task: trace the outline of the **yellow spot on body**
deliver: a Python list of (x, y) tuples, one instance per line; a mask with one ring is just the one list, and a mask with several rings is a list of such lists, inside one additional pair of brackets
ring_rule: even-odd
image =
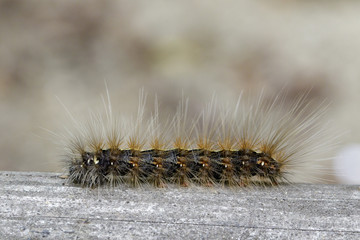
[(99, 163), (99, 161), (95, 155), (94, 159), (94, 163), (97, 164)]

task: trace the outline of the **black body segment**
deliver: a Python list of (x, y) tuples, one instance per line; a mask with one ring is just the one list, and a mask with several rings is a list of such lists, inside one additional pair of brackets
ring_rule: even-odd
[(105, 184), (116, 185), (122, 183), (127, 183), (133, 186), (137, 186), (143, 183), (150, 183), (157, 187), (164, 187), (168, 183), (176, 183), (182, 186), (187, 186), (191, 183), (196, 183), (201, 185), (210, 186), (215, 184), (234, 185), (247, 185), (251, 178), (257, 177), (269, 182), (270, 184), (277, 185), (282, 176), (280, 174), (281, 164), (267, 154), (250, 150), (229, 150), (213, 151), (201, 149), (193, 149), (189, 150), (181, 149), (161, 150), (153, 149), (141, 151), (137, 150), (106, 149), (95, 152), (84, 152), (81, 157), (73, 159), (70, 166), (70, 181), (76, 184), (94, 187)]

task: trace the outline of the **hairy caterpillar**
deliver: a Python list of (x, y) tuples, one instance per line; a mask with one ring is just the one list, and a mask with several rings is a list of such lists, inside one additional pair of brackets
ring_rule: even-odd
[(213, 98), (198, 116), (188, 117), (188, 101), (182, 98), (175, 114), (163, 122), (159, 116), (159, 107), (157, 100), (151, 114), (147, 119), (145, 108), (146, 97), (141, 90), (137, 117), (127, 119), (114, 116), (108, 92), (106, 101), (103, 99), (105, 110), (103, 114), (90, 114), (85, 123), (77, 121), (68, 111), (74, 123), (74, 130), (69, 130), (66, 145), (67, 153), (65, 159), (68, 171), (68, 180), (72, 183), (88, 187), (96, 187), (102, 185), (115, 186), (121, 184), (127, 184), (135, 187), (144, 184), (151, 184), (157, 187), (164, 187), (170, 183), (185, 186), (192, 184), (199, 184), (203, 186), (223, 185), (236, 186), (246, 186), (250, 184), (275, 185), (292, 182), (311, 182), (319, 179), (319, 173), (327, 170), (321, 164), (323, 157), (328, 151), (331, 142), (327, 132), (327, 125), (322, 123), (321, 119), (326, 111), (326, 107), (323, 103), (314, 108), (313, 103), (305, 101), (306, 95), (301, 96), (291, 103), (285, 103), (285, 97), (276, 96), (272, 99), (266, 99), (262, 93), (252, 102), (240, 96), (234, 105), (221, 105)]

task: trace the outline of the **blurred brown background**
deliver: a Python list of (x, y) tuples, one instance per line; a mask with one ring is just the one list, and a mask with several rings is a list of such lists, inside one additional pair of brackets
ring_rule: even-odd
[(312, 87), (309, 98), (321, 101), (326, 98), (333, 102), (328, 115), (345, 134), (342, 138), (344, 145), (360, 142), (360, 66), (360, 2), (347, 0), (341, 1), (288, 1), (282, 0), (254, 1), (250, 0), (234, 1), (77, 1), (70, 0), (52, 1), (0, 0), (0, 151), (1, 155), (0, 170), (43, 171), (60, 171), (59, 151), (42, 128), (57, 131), (70, 123), (57, 97), (73, 112), (84, 112), (101, 101), (100, 95), (105, 93), (105, 80), (108, 84), (114, 107), (130, 113), (136, 107), (139, 88), (143, 87), (150, 97), (157, 94), (163, 107), (169, 111), (174, 110), (182, 91), (193, 100), (189, 111), (198, 112), (197, 100), (202, 104), (215, 92), (221, 101), (230, 101), (244, 89), (253, 90), (264, 88), (266, 92), (275, 93), (285, 86), (294, 94), (304, 92)]

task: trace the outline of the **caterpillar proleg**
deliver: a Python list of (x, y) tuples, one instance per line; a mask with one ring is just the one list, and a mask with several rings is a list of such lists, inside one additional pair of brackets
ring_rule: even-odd
[(161, 107), (156, 100), (152, 111), (146, 108), (146, 96), (142, 90), (139, 97), (139, 105), (136, 117), (125, 118), (114, 114), (109, 95), (103, 101), (105, 107), (103, 113), (89, 114), (85, 122), (79, 122), (69, 113), (74, 123), (74, 129), (67, 129), (66, 148), (66, 159), (69, 182), (87, 187), (97, 187), (103, 185), (115, 186), (124, 184), (136, 187), (146, 183), (158, 187), (163, 187), (173, 184), (188, 186), (194, 184), (204, 186), (246, 186), (256, 184), (271, 186), (283, 183), (320, 181), (321, 172), (326, 172), (326, 166), (322, 165), (331, 143), (327, 127), (322, 121), (327, 108), (326, 104), (315, 104), (305, 100), (307, 95), (302, 95), (290, 103), (280, 96), (269, 99), (260, 94), (254, 102), (241, 95), (233, 104), (220, 104), (214, 97), (197, 116), (189, 116), (188, 109), (189, 101), (182, 97), (175, 114), (164, 121), (160, 116)]

